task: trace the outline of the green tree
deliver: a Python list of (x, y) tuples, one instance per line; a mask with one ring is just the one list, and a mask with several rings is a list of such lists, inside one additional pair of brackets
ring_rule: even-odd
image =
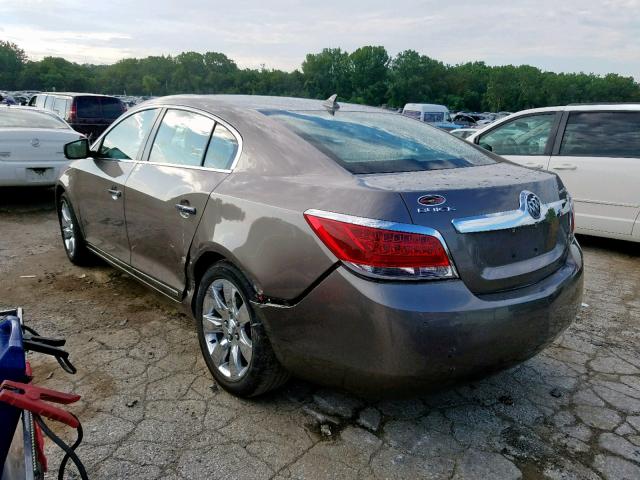
[(381, 46), (366, 46), (356, 49), (349, 57), (351, 64), (351, 80), (353, 91), (351, 98), (355, 102), (373, 105), (380, 105), (387, 102), (386, 96), (388, 88), (387, 78), (390, 59), (388, 54), (385, 48)]
[(313, 54), (308, 54), (302, 64), (302, 72), (304, 79), (304, 84), (309, 96), (316, 98), (327, 98), (336, 92), (341, 98), (350, 98), (352, 90), (351, 87), (351, 61), (348, 53), (343, 51), (339, 48), (324, 48), (321, 53)]
[(142, 79), (142, 84), (146, 94), (149, 95), (153, 95), (154, 92), (158, 92), (160, 88), (160, 83), (157, 78), (152, 75), (146, 74)]
[(27, 60), (26, 53), (15, 44), (7, 41), (0, 40), (0, 87), (8, 89), (12, 89), (17, 88), (21, 73)]

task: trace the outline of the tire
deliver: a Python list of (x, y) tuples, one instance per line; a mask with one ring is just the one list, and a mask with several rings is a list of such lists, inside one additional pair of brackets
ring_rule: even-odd
[(69, 259), (73, 264), (81, 266), (89, 265), (94, 256), (87, 250), (85, 242), (71, 203), (65, 192), (59, 196), (57, 207), (58, 216), (63, 245), (66, 253)]
[(255, 397), (277, 388), (288, 380), (289, 375), (278, 362), (273, 351), (263, 325), (251, 306), (250, 299), (254, 298), (254, 290), (239, 270), (229, 263), (223, 261), (215, 264), (207, 270), (200, 281), (196, 299), (196, 320), (198, 337), (201, 350), (206, 363), (218, 385), (234, 395), (242, 397)]

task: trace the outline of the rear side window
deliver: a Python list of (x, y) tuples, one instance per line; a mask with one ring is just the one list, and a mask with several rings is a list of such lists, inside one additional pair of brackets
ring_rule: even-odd
[(425, 112), (424, 115), (424, 122), (431, 123), (442, 122), (445, 118), (444, 112)]
[(264, 110), (263, 113), (290, 129), (351, 172), (358, 174), (432, 170), (466, 167), (496, 163), (493, 159), (470, 145), (460, 141), (447, 133), (398, 114), (372, 111), (348, 111), (340, 110), (333, 115), (325, 111), (300, 111)]
[(640, 157), (640, 112), (571, 112), (568, 118), (560, 149), (559, 155), (576, 156), (636, 157)]
[(70, 100), (69, 99), (61, 98), (55, 98), (53, 106), (53, 111), (61, 117), (63, 118), (66, 116), (67, 104)]
[(514, 119), (499, 126), (485, 134), (479, 137), (479, 144), (484, 147), (489, 146), (493, 152), (499, 155), (543, 155), (545, 151), (551, 130), (555, 117), (555, 113), (550, 113), (546, 114), (530, 115)]
[(53, 104), (55, 99), (55, 97), (51, 96), (46, 96), (43, 108), (50, 110), (53, 108)]
[(206, 167), (226, 170), (230, 169), (238, 150), (238, 142), (234, 135), (225, 127), (221, 124), (217, 124), (213, 134), (205, 157), (204, 166)]
[(106, 135), (99, 150), (99, 154), (101, 158), (123, 159), (136, 159), (145, 138), (146, 138), (152, 127), (157, 113), (157, 109), (152, 109), (142, 111), (132, 115), (120, 122), (112, 129)]
[(206, 148), (215, 122), (209, 118), (192, 112), (177, 110), (168, 110), (163, 119), (153, 144), (149, 159), (152, 162), (190, 166), (201, 166)]

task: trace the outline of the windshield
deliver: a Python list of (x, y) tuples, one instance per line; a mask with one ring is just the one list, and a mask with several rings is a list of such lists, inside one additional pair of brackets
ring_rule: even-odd
[(52, 115), (35, 110), (8, 108), (0, 109), (0, 128), (42, 128), (65, 129), (69, 128), (64, 121)]
[(301, 111), (263, 110), (262, 113), (272, 118), (293, 131), (351, 172), (358, 174), (433, 170), (465, 167), (495, 163), (493, 159), (470, 145), (457, 139), (447, 133), (401, 115), (381, 112), (339, 111), (334, 116), (325, 111)]

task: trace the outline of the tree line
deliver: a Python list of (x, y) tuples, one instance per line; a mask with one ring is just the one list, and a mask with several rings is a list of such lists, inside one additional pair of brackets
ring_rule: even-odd
[(0, 88), (7, 90), (28, 89), (47, 91), (82, 91), (111, 94), (146, 95), (165, 95), (179, 93), (235, 93), (326, 98), (337, 92), (339, 100), (374, 105), (400, 107), (409, 102), (445, 104), (454, 110), (489, 111), (515, 111), (527, 108), (582, 102), (627, 102), (640, 101), (640, 85), (633, 78), (611, 73), (605, 75), (547, 72), (528, 65), (490, 66), (481, 61), (450, 65), (409, 49), (391, 57), (383, 46), (363, 46), (350, 53), (339, 48), (327, 48), (307, 55), (300, 68), (290, 72), (266, 68), (242, 68), (221, 52), (184, 52), (174, 56), (169, 55), (124, 59), (110, 65), (77, 64), (58, 57), (47, 57), (37, 61), (29, 60), (23, 50), (13, 43), (0, 40)]

